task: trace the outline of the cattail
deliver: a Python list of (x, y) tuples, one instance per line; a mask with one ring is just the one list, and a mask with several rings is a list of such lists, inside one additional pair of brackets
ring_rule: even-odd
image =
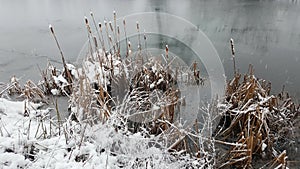
[(91, 28), (90, 28), (88, 20), (86, 16), (85, 17), (85, 23), (87, 27), (88, 32), (91, 33)]
[(106, 32), (107, 40), (109, 46), (109, 50), (111, 54), (111, 46), (109, 42), (110, 41), (109, 38), (108, 25), (106, 20), (104, 20), (104, 23)]
[[(55, 40), (57, 46), (59, 50), (63, 64), (66, 74), (67, 80), (70, 83), (72, 83), (73, 80), (71, 75), (67, 67), (63, 53), (59, 43), (56, 36), (53, 28), (51, 24), (50, 23), (49, 28)], [(70, 90), (67, 92), (71, 93), (72, 89), (72, 85), (71, 87), (70, 85), (68, 89)]]
[(195, 62), (194, 60), (193, 66), (194, 76), (196, 74), (197, 64), (196, 60)]
[(118, 24), (117, 27), (117, 35), (120, 36), (120, 28)]
[(144, 45), (146, 50), (147, 48), (147, 42), (146, 39), (147, 41), (146, 35), (146, 31), (144, 29)]
[(234, 42), (232, 38), (230, 39), (231, 49), (232, 56), (233, 60), (234, 72), (235, 76), (237, 72), (236, 71), (236, 66), (235, 57), (235, 53)]
[(99, 22), (98, 25), (101, 32), (102, 30), (102, 24)]
[(91, 10), (90, 14), (93, 21), (94, 26), (96, 30), (98, 37), (99, 40), (101, 44), (102, 44), (101, 40), (102, 42), (99, 30), (95, 20), (95, 18), (92, 11)]
[(94, 41), (95, 47), (98, 48), (98, 45), (96, 37), (95, 36), (93, 37)]
[(107, 52), (106, 51), (105, 48), (103, 35), (102, 32), (102, 25), (99, 21), (98, 25), (100, 33), (101, 38), (100, 39), (101, 44), (103, 53)]
[(117, 40), (117, 44), (118, 52), (118, 56), (120, 56), (120, 41), (119, 43), (120, 39), (120, 28), (118, 24), (117, 27), (117, 38), (116, 36)]
[(102, 70), (102, 66), (103, 68), (101, 57), (99, 53), (97, 40), (95, 36), (93, 37), (96, 50), (96, 51), (100, 65), (101, 70)]
[(138, 32), (139, 30), (139, 22), (137, 20), (136, 24)]
[(114, 9), (113, 13), (114, 17), (114, 20), (116, 20), (116, 11)]
[(232, 56), (233, 56), (234, 58), (235, 54), (234, 41), (231, 37), (230, 41), (231, 47)]
[(116, 18), (116, 12), (114, 9), (113, 13), (114, 21), (114, 30), (115, 30), (114, 34), (115, 40), (115, 42), (118, 46), (117, 41), (117, 31)]
[(54, 34), (54, 31), (52, 25), (50, 23), (49, 28), (52, 34)]
[(138, 48), (141, 52), (141, 44), (140, 35), (139, 24), (137, 20), (136, 25), (136, 26), (138, 34)]
[(126, 22), (124, 17), (123, 20), (124, 32), (126, 43), (126, 57), (130, 56), (129, 55), (129, 47), (127, 35), (126, 30)]
[(93, 56), (93, 50), (92, 46), (91, 33), (92, 35), (91, 29), (89, 25), (89, 22), (87, 17), (85, 16), (84, 18), (86, 26), (88, 33), (88, 39), (90, 48), (91, 56)]
[(132, 42), (128, 41), (128, 55), (132, 54), (131, 53), (131, 43)]
[(112, 32), (114, 32), (114, 30), (112, 26), (112, 22), (110, 21), (109, 20), (109, 25)]
[(169, 50), (168, 46), (167, 44), (165, 48), (166, 52), (166, 57), (168, 60), (168, 56)]
[(109, 40), (112, 45), (113, 41), (111, 35), (109, 35)]
[(117, 42), (115, 32), (113, 28), (112, 23), (113, 22), (109, 21), (109, 26), (112, 33), (112, 35), (114, 38), (114, 43), (112, 39), (110, 39), (112, 45), (114, 49), (114, 53), (116, 53), (116, 46), (115, 48), (116, 44), (116, 40)]

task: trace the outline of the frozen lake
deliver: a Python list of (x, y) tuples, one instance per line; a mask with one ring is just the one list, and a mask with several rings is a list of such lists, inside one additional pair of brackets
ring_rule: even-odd
[(89, 1), (71, 0), (62, 1), (54, 0), (35, 0), (17, 1), (0, 0), (0, 82), (7, 82), (12, 74), (24, 80), (31, 79), (35, 81), (40, 79), (39, 67), (44, 68), (48, 60), (60, 63), (59, 53), (48, 29), (50, 22), (54, 27), (67, 60), (71, 62), (75, 62), (81, 49), (87, 38), (83, 17), (92, 10), (99, 21), (105, 18), (112, 19), (112, 11), (116, 10), (119, 17), (138, 12), (165, 12), (185, 18), (197, 26), (209, 37), (217, 50), (224, 66), (226, 75), (231, 78), (233, 73), (229, 41), (230, 37), (235, 40), (236, 46), (237, 67), (242, 72), (247, 72), (249, 63), (254, 64), (256, 77), (263, 78), (272, 82), (273, 90), (278, 91), (285, 85), (287, 90), (295, 97), (300, 98), (300, 79), (299, 75), (300, 67), (300, 3), (296, 0), (275, 0), (271, 1), (247, 0), (213, 0), (189, 1), (175, 0), (163, 1), (157, 0), (153, 1), (139, 0), (124, 1), (120, 0), (105, 1), (93, 0)]

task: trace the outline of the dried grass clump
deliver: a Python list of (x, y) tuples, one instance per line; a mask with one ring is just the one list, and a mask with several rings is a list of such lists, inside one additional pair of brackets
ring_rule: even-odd
[(284, 149), (281, 145), (286, 144), (293, 145), (295, 138), (295, 130), (294, 124), (299, 114), (299, 110), (289, 97), (276, 96), (270, 95), (271, 85), (262, 80), (257, 79), (253, 74), (253, 67), (250, 65), (248, 74), (244, 75), (243, 81), (240, 82), (241, 75), (237, 73), (234, 78), (227, 85), (225, 105), (223, 105), (224, 113), (214, 134), (215, 134), (216, 139), (231, 142), (235, 144), (228, 152), (220, 164), (220, 167), (225, 167), (234, 166), (244, 168), (252, 168), (254, 164), (254, 158), (262, 158), (269, 161), (273, 158), (275, 158), (272, 166), (276, 165), (286, 166), (286, 153)]

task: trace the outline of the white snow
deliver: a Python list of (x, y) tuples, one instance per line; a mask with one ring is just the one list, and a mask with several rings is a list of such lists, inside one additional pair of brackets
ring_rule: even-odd
[(59, 95), (60, 93), (61, 92), (57, 89), (51, 89), (51, 93), (54, 95)]
[[(149, 142), (157, 142), (154, 137), (146, 138), (139, 133), (134, 134), (124, 131), (117, 132), (113, 126), (116, 120), (109, 121), (104, 124), (100, 124), (92, 126), (87, 125), (85, 130), (82, 124), (68, 120), (62, 124), (61, 135), (58, 134), (57, 121), (49, 117), (51, 109), (40, 110), (41, 103), (34, 103), (26, 101), (10, 101), (6, 99), (0, 98), (0, 168), (27, 168), (31, 169), (40, 168), (110, 168), (130, 168), (137, 163), (137, 159), (143, 160), (139, 164), (141, 168), (177, 168), (184, 165), (186, 161), (174, 161), (172, 156), (165, 153), (165, 151), (154, 146), (150, 146)], [(24, 116), (26, 106), (29, 116)], [(27, 156), (32, 154), (33, 161)], [(157, 106), (152, 108), (157, 109)]]
[(263, 152), (266, 148), (268, 146), (264, 143), (262, 143), (262, 150)]

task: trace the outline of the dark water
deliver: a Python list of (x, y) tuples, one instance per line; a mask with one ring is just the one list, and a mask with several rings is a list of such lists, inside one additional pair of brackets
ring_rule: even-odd
[(236, 45), (237, 66), (241, 72), (247, 72), (249, 62), (254, 65), (257, 77), (272, 81), (273, 91), (279, 91), (284, 84), (294, 97), (300, 98), (300, 78), (298, 73), (300, 69), (300, 3), (296, 0), (203, 0), (189, 0), (185, 1), (177, 0), (162, 1), (158, 0), (149, 1), (141, 0), (135, 0), (125, 1), (121, 0), (103, 1), (93, 0), (89, 1), (69, 0), (62, 1), (56, 0), (29, 0), (25, 1), (9, 0), (0, 0), (0, 81), (6, 82), (12, 74), (25, 80), (30, 79), (36, 81), (40, 79), (38, 66), (43, 68), (49, 60), (53, 62), (60, 62), (58, 51), (48, 29), (48, 23), (53, 25), (66, 57), (68, 61), (75, 62), (82, 47), (87, 38), (83, 17), (93, 10), (95, 16), (101, 21), (105, 18), (111, 19), (113, 10), (117, 11), (118, 16), (123, 16), (137, 12), (165, 12), (185, 18), (200, 28), (211, 40), (219, 54), (225, 69), (226, 76), (231, 78), (233, 71), (228, 39), (234, 38)]

